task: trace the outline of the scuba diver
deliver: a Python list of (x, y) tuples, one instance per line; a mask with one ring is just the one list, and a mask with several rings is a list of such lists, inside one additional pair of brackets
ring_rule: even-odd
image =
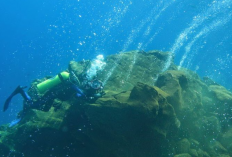
[(24, 101), (23, 111), (26, 111), (28, 109), (36, 109), (44, 111), (48, 111), (51, 107), (53, 100), (57, 98), (61, 100), (65, 100), (73, 96), (83, 99), (90, 102), (95, 100), (103, 95), (104, 95), (103, 86), (102, 82), (94, 78), (93, 79), (89, 79), (87, 74), (82, 74), (81, 77), (81, 83), (78, 78), (72, 70), (69, 74), (69, 72), (64, 71), (60, 73), (54, 77), (46, 80), (44, 81), (31, 86), (27, 93), (23, 90), (27, 87), (22, 86), (18, 86), (6, 100), (3, 108), (3, 112), (7, 110), (11, 101), (11, 100), (15, 95), (19, 94), (23, 97)]

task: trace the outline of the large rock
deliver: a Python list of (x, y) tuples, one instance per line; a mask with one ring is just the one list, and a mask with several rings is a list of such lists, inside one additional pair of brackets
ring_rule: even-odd
[(176, 150), (177, 154), (188, 153), (189, 153), (190, 149), (190, 141), (189, 143), (188, 139), (184, 139), (182, 140), (177, 143), (177, 148), (176, 146), (177, 149)]
[(215, 140), (211, 140), (211, 142), (210, 142), (208, 147), (207, 150), (209, 152), (210, 156), (216, 156), (214, 157), (221, 156), (229, 156), (227, 149), (224, 148), (221, 144), (221, 143)]
[[(177, 70), (176, 66), (172, 62), (170, 67), (167, 71), (162, 72), (163, 68), (166, 64), (167, 59), (170, 54), (158, 51), (151, 51), (147, 53), (140, 51), (132, 51), (115, 55), (111, 55), (106, 58), (106, 64), (103, 70), (97, 72), (97, 78), (104, 82), (106, 95), (94, 102), (90, 102), (70, 96), (65, 99), (58, 97), (47, 104), (47, 108), (41, 111), (37, 110), (28, 110), (25, 114), (23, 111), (24, 117), (18, 125), (11, 127), (7, 125), (0, 127), (0, 154), (5, 156), (12, 155), (18, 156), (22, 155), (27, 156), (65, 156), (106, 157), (110, 156), (117, 157), (132, 156), (136, 157), (173, 156), (197, 156), (201, 157), (218, 156), (228, 156), (231, 152), (232, 145), (230, 141), (231, 137), (231, 106), (232, 94), (223, 87), (206, 77), (203, 82), (197, 74), (186, 69)], [(87, 70), (90, 65), (90, 61), (85, 61), (77, 62), (71, 61), (68, 70), (74, 72), (81, 82), (82, 74)], [(47, 78), (35, 81), (31, 84), (34, 86)], [(56, 88), (66, 88), (62, 85)]]
[(226, 131), (225, 126), (228, 125), (231, 111), (231, 93), (229, 92), (223, 87), (215, 84), (207, 86), (196, 74), (190, 71), (185, 69), (178, 70), (180, 71), (170, 70), (160, 74), (157, 80), (156, 85), (168, 94), (167, 98), (168, 102), (173, 106), (177, 114), (177, 116), (180, 121), (182, 127), (180, 129), (181, 136), (186, 137), (186, 136), (195, 139), (204, 143), (211, 140), (213, 138), (219, 138), (222, 132), (222, 131)]
[[(150, 51), (147, 53), (143, 51), (129, 51), (131, 52), (121, 53), (117, 55), (111, 55), (107, 57), (106, 61), (107, 63), (103, 71), (99, 72), (98, 74), (98, 78), (100, 78), (105, 84), (105, 89), (108, 90), (113, 90), (119, 92), (126, 90), (130, 90), (138, 83), (136, 82), (140, 82), (153, 86), (158, 75), (162, 70), (164, 66), (168, 56), (170, 53), (166, 53), (159, 51)], [(175, 66), (172, 61), (171, 64), (170, 68), (175, 68)]]
[(190, 157), (192, 156), (187, 153), (182, 153), (184, 154), (180, 154), (173, 156), (176, 157)]
[[(171, 105), (167, 103), (167, 101), (165, 98), (166, 94), (159, 89), (140, 83), (138, 83), (132, 90), (131, 92), (124, 92), (114, 95), (111, 98), (107, 97), (97, 100), (96, 104), (91, 104), (92, 107), (89, 108), (87, 114), (95, 131), (91, 135), (95, 141), (95, 143), (99, 143), (99, 146), (103, 147), (105, 151), (115, 152), (116, 156), (125, 156), (126, 150), (131, 150), (130, 152), (132, 156), (152, 156), (152, 154), (156, 154), (158, 157), (161, 153), (162, 147), (165, 138), (168, 133), (170, 128), (175, 127), (176, 116), (174, 111)], [(121, 153), (116, 151), (121, 149)]]
[(199, 110), (202, 106), (202, 93), (206, 93), (207, 89), (206, 85), (200, 81), (200, 79), (197, 75), (192, 72), (191, 72), (184, 69), (178, 71), (174, 70), (170, 70), (159, 75), (158, 79), (157, 80), (156, 85), (164, 91), (169, 94), (169, 97), (167, 98), (177, 111), (182, 110), (187, 108), (191, 110)]
[(224, 147), (228, 150), (230, 155), (232, 156), (232, 129), (230, 126), (230, 129), (222, 135), (221, 139), (220, 140), (220, 141)]
[(223, 87), (219, 85), (210, 85), (209, 88), (210, 90), (214, 95), (217, 100), (223, 103), (227, 103), (231, 104), (232, 102), (232, 93), (227, 90)]
[(214, 105), (216, 109), (214, 111), (218, 116), (220, 120), (223, 123), (221, 123), (223, 131), (227, 131), (228, 127), (228, 123), (231, 123), (232, 111), (232, 93), (227, 90), (223, 87), (219, 85), (211, 85), (210, 84), (209, 89), (213, 97), (214, 103)]
[[(14, 149), (18, 152), (25, 154), (25, 156), (35, 156), (33, 153), (37, 151), (37, 156), (46, 156), (46, 154), (58, 155), (62, 156), (68, 151), (70, 156), (121, 156), (128, 156), (128, 151), (129, 149), (132, 156), (150, 156), (153, 154), (162, 154), (161, 149), (163, 142), (170, 130), (170, 128), (176, 128), (176, 115), (174, 109), (166, 100), (167, 94), (158, 88), (152, 87), (142, 83), (138, 83), (131, 91), (124, 92), (111, 96), (106, 95), (105, 97), (99, 99), (93, 104), (85, 104), (83, 101), (71, 100), (63, 102), (61, 107), (57, 111), (53, 106), (49, 112), (34, 110), (27, 112), (25, 117), (19, 125), (12, 128), (9, 135), (5, 136), (3, 143), (5, 144), (2, 148), (14, 146)], [(9, 140), (10, 139), (18, 139), (16, 140)]]

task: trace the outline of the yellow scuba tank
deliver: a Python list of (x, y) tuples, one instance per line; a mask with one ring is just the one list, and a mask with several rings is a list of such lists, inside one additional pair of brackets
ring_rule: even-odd
[(70, 75), (68, 72), (63, 72), (61, 73), (60, 73), (52, 78), (38, 84), (37, 83), (37, 87), (40, 93), (42, 94), (46, 92), (48, 90), (59, 84), (64, 81), (68, 79)]

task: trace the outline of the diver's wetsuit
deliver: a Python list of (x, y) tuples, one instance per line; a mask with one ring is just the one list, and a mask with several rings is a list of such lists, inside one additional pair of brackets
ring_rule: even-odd
[(26, 99), (26, 104), (24, 105), (24, 109), (28, 108), (37, 109), (45, 111), (48, 111), (50, 108), (54, 99), (57, 98), (63, 101), (64, 101), (70, 98), (71, 97), (75, 97), (80, 98), (80, 97), (85, 99), (86, 97), (84, 93), (83, 93), (81, 89), (80, 89), (76, 86), (68, 82), (65, 83), (65, 88), (63, 87), (58, 86), (53, 89), (52, 89), (47, 92), (40, 98), (35, 101), (27, 101)]
[(28, 93), (23, 90), (23, 89), (27, 87), (18, 86), (6, 100), (4, 106), (3, 111), (6, 111), (8, 108), (11, 100), (15, 95), (19, 94), (23, 97), (24, 101), (23, 111), (19, 113), (18, 118), (10, 123), (9, 127), (11, 127), (15, 125), (19, 122), (20, 122), (22, 118), (26, 112), (27, 109), (38, 109), (44, 111), (48, 111), (50, 108), (55, 98), (60, 98), (58, 99), (64, 100), (69, 98), (74, 95), (78, 97), (81, 97), (86, 98), (85, 94), (83, 93), (81, 89), (80, 89), (76, 86), (70, 82), (66, 81), (64, 86), (65, 87), (61, 88), (58, 86), (48, 91), (41, 97), (35, 100), (34, 100), (30, 97)]
[(36, 99), (38, 100), (33, 100), (29, 94), (22, 89), (26, 88), (27, 87), (18, 86), (14, 91), (6, 100), (4, 106), (3, 111), (6, 111), (8, 108), (11, 100), (15, 95), (20, 94), (23, 98), (25, 102), (24, 109), (24, 110), (30, 108), (34, 109), (38, 109), (46, 111), (49, 110), (50, 106), (49, 108), (44, 108), (43, 104), (51, 104), (54, 99), (56, 98), (60, 98), (61, 100), (65, 100), (74, 95), (77, 97), (81, 97), (85, 98), (85, 94), (82, 92), (83, 91), (73, 84), (66, 82), (65, 87), (66, 85), (66, 88), (62, 90), (57, 90), (60, 88), (58, 87), (57, 87), (51, 90), (46, 93), (40, 98)]
[[(64, 101), (70, 98), (71, 97), (79, 97), (83, 98), (88, 101), (94, 101), (98, 98), (102, 96), (104, 94), (103, 87), (103, 83), (95, 78), (91, 79), (87, 74), (82, 74), (80, 78), (81, 78), (81, 82), (79, 81), (79, 77), (77, 77), (73, 71), (70, 71), (70, 73), (64, 71), (60, 73), (52, 78), (39, 83), (34, 88), (34, 86), (29, 89), (29, 94), (23, 90), (27, 87), (18, 86), (13, 92), (6, 100), (4, 106), (3, 111), (6, 111), (8, 109), (11, 99), (16, 95), (20, 93), (24, 100), (24, 104), (23, 109), (24, 111), (28, 109), (37, 109), (45, 111), (48, 111), (51, 107), (53, 103), (53, 100), (57, 98), (62, 101)], [(83, 91), (78, 87), (80, 86), (83, 90)]]

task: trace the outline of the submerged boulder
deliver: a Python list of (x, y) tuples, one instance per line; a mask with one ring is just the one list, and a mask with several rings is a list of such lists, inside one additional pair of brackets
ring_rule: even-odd
[[(0, 127), (0, 154), (6, 156), (10, 154), (21, 156), (67, 156), (106, 157), (110, 156), (115, 157), (134, 156), (132, 157), (169, 156), (200, 156), (204, 157), (213, 156), (226, 156), (231, 155), (231, 151), (232, 145), (229, 139), (231, 139), (231, 122), (230, 118), (231, 114), (232, 94), (223, 87), (211, 81), (202, 81), (198, 75), (191, 71), (186, 69), (177, 70), (176, 66), (172, 62), (170, 67), (167, 71), (162, 72), (170, 54), (158, 51), (151, 51), (147, 53), (142, 51), (131, 51), (129, 52), (111, 55), (106, 58), (103, 70), (98, 70), (96, 78), (102, 80), (105, 87), (105, 95), (91, 102), (71, 96), (66, 99), (59, 97), (49, 102), (47, 110), (39, 110), (31, 109), (24, 113), (24, 118), (16, 125), (10, 128), (8, 124)], [(83, 74), (90, 65), (90, 61), (70, 62), (68, 70), (73, 72), (78, 76)]]
[(189, 143), (188, 139), (184, 139), (180, 141), (177, 143), (177, 154), (188, 153), (189, 153), (190, 149), (190, 141)]
[[(107, 63), (103, 71), (99, 72), (98, 74), (98, 78), (100, 78), (105, 84), (105, 90), (113, 90), (119, 92), (126, 90), (130, 90), (138, 83), (136, 82), (140, 82), (153, 86), (158, 75), (162, 70), (166, 63), (167, 59), (170, 54), (169, 52), (163, 52), (154, 50), (154, 51), (145, 52), (143, 51), (132, 51), (124, 53), (121, 53), (117, 55), (111, 55), (107, 57), (106, 62)], [(170, 67), (171, 68), (176, 68), (172, 61), (171, 63), (172, 63)]]
[[(36, 151), (38, 156), (44, 156), (48, 153), (54, 155), (66, 155), (62, 152), (69, 152), (69, 155), (79, 155), (83, 154), (86, 156), (127, 156), (127, 150), (131, 150), (130, 153), (134, 156), (148, 156), (152, 154), (162, 154), (161, 149), (162, 144), (166, 137), (166, 135), (171, 127), (176, 127), (175, 122), (177, 118), (173, 107), (167, 102), (166, 98), (167, 94), (159, 89), (146, 85), (142, 83), (138, 83), (131, 91), (122, 92), (112, 96), (107, 96), (100, 98), (93, 104), (82, 104), (82, 102), (75, 100), (71, 100), (63, 103), (60, 109), (55, 111), (53, 106), (49, 112), (45, 112), (36, 110), (32, 110), (28, 112), (22, 122), (16, 126), (13, 127), (8, 135), (4, 138), (3, 142), (9, 147), (13, 145), (16, 152), (21, 152), (28, 156), (36, 156), (32, 153)], [(9, 139), (18, 139), (10, 142)]]

